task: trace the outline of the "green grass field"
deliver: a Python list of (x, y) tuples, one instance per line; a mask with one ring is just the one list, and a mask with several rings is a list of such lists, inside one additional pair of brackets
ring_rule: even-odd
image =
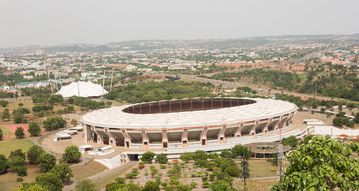
[(4, 137), (10, 134), (10, 132), (8, 128), (1, 126), (0, 127), (1, 130), (2, 128), (3, 134)]
[(4, 140), (0, 141), (0, 154), (2, 154), (6, 156), (7, 158), (11, 151), (18, 149), (22, 149), (25, 152), (27, 152), (30, 147), (35, 144), (30, 140), (25, 138), (26, 139), (20, 139)]
[[(272, 164), (268, 162), (264, 159), (251, 159), (249, 160), (248, 160), (250, 175), (251, 178), (260, 177), (269, 177), (276, 176), (277, 172), (276, 173), (277, 167), (273, 166), (272, 165)], [(240, 167), (240, 160), (235, 160), (236, 164)]]

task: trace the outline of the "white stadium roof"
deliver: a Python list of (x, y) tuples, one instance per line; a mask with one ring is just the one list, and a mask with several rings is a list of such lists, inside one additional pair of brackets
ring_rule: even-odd
[(78, 81), (80, 82), (72, 82), (71, 84), (61, 87), (60, 91), (58, 92), (56, 93), (61, 95), (66, 98), (73, 96), (84, 97), (98, 97), (108, 93), (102, 86), (91, 82), (90, 81), (88, 82)]
[(166, 113), (140, 114), (128, 113), (122, 110), (132, 105), (126, 105), (97, 110), (87, 114), (80, 119), (82, 123), (100, 127), (115, 128), (152, 128), (156, 129), (165, 128), (173, 128), (190, 127), (225, 124), (237, 124), (241, 122), (264, 119), (284, 115), (297, 110), (297, 106), (294, 104), (289, 102), (278, 100), (254, 98), (243, 98), (246, 99), (250, 99), (255, 101), (255, 103), (244, 105), (217, 109), (203, 110)]

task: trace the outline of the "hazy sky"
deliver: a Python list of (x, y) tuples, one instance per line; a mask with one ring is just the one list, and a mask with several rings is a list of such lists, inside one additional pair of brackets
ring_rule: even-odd
[(55, 0), (0, 0), (0, 47), (7, 47), (27, 45), (49, 45), (69, 43), (102, 43), (128, 40), (151, 39), (184, 39), (235, 38), (255, 36), (293, 34), (350, 34), (359, 32), (359, 0)]

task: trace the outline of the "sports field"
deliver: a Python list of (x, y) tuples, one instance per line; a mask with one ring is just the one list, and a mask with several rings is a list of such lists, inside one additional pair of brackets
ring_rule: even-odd
[(35, 144), (30, 140), (25, 138), (26, 139), (20, 139), (4, 140), (0, 141), (0, 154), (2, 154), (6, 156), (7, 158), (11, 151), (18, 149), (22, 149), (25, 152), (27, 152), (30, 147)]

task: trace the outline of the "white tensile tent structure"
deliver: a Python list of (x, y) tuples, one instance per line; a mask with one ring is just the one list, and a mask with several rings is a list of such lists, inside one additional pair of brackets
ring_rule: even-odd
[(108, 93), (101, 85), (93, 83), (89, 81), (87, 82), (79, 81), (77, 82), (72, 82), (71, 84), (61, 87), (61, 88), (57, 93), (57, 94), (61, 94), (64, 98), (68, 98), (73, 96), (84, 97), (99, 97), (103, 95)]

